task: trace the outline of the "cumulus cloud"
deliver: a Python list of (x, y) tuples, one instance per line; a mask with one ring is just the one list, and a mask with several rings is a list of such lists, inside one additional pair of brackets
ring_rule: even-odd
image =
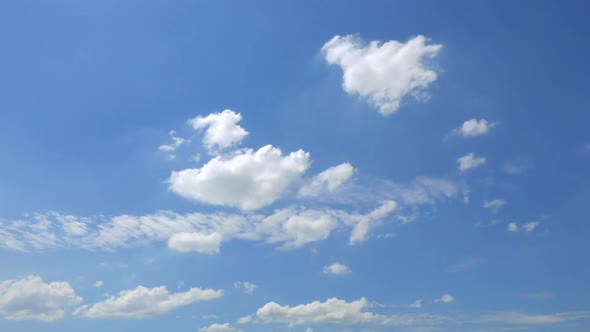
[(253, 294), (256, 288), (258, 288), (258, 286), (250, 282), (235, 282), (234, 284), (234, 288), (239, 289), (244, 289), (244, 293), (249, 294)]
[(464, 122), (461, 127), (455, 130), (455, 132), (465, 137), (471, 137), (483, 135), (488, 134), (490, 130), (496, 126), (497, 124), (493, 122), (489, 122), (485, 119), (481, 119), (479, 120), (475, 119), (471, 119)]
[(444, 294), (438, 299), (434, 300), (435, 303), (450, 303), (455, 301), (455, 297), (449, 294)]
[(407, 96), (411, 96), (419, 100), (424, 100), (429, 97), (427, 90), (430, 84), (434, 82), (438, 76), (432, 62), (443, 46), (434, 44), (427, 45), (428, 38), (420, 35), (412, 38), (405, 43), (393, 40), (383, 43), (374, 40), (367, 45), (358, 36), (341, 36), (336, 35), (321, 48), (327, 62), (332, 65), (339, 65), (343, 72), (343, 89), (349, 94), (357, 95), (365, 99), (383, 115), (390, 115), (398, 110), (403, 99)]
[(223, 291), (210, 289), (192, 288), (186, 292), (170, 293), (165, 286), (151, 288), (147, 288), (143, 286), (139, 286), (132, 290), (124, 290), (119, 292), (117, 296), (111, 296), (104, 301), (96, 303), (92, 305), (84, 305), (76, 310), (74, 314), (89, 318), (120, 319), (143, 319), (167, 313), (179, 307), (202, 301), (207, 301), (217, 299), (223, 297)]
[(52, 322), (62, 319), (65, 315), (67, 307), (80, 303), (82, 299), (76, 295), (74, 289), (70, 286), (68, 282), (57, 282), (45, 283), (40, 276), (29, 276), (22, 279), (0, 281), (0, 317), (10, 320), (37, 320), (45, 322)]
[(201, 328), (197, 331), (202, 332), (240, 332), (242, 331), (238, 329), (233, 327), (228, 323), (223, 324), (215, 323), (211, 325), (206, 327)]
[(521, 226), (517, 225), (519, 224), (515, 222), (508, 224), (507, 231), (510, 232), (517, 232), (522, 231), (528, 233), (534, 231), (540, 224), (541, 223), (536, 221), (534, 222), (530, 222), (526, 223)]
[(337, 262), (330, 265), (324, 266), (323, 271), (324, 274), (341, 275), (349, 274), (353, 271), (347, 266), (343, 264)]
[(344, 183), (352, 177), (355, 171), (355, 170), (350, 163), (344, 163), (327, 169), (315, 176), (311, 181), (300, 188), (299, 193), (300, 197), (312, 197), (327, 193), (331, 193), (335, 191)]
[(251, 315), (247, 315), (238, 319), (237, 323), (240, 324), (246, 324), (250, 323), (253, 319)]
[(385, 315), (377, 314), (367, 310), (374, 305), (364, 298), (350, 302), (336, 298), (331, 298), (324, 302), (316, 301), (306, 304), (302, 304), (295, 306), (281, 305), (275, 302), (270, 302), (266, 304), (257, 311), (256, 315), (261, 323), (281, 323), (286, 324), (290, 327), (306, 324), (341, 324), (345, 325), (364, 324), (420, 326), (437, 324), (448, 320), (446, 317), (433, 315), (421, 314), (395, 315)]
[(207, 116), (198, 116), (188, 121), (191, 126), (196, 130), (207, 128), (203, 139), (203, 143), (210, 151), (214, 151), (217, 149), (225, 149), (240, 143), (249, 134), (245, 129), (238, 125), (242, 118), (241, 114), (228, 109), (227, 109), (219, 113), (212, 113)]
[(168, 247), (174, 250), (182, 252), (196, 252), (204, 254), (217, 254), (219, 253), (222, 240), (222, 236), (218, 233), (214, 232), (210, 234), (204, 234), (197, 232), (183, 232), (179, 233), (173, 234), (168, 241)]
[(283, 156), (281, 150), (268, 144), (256, 151), (249, 149), (237, 151), (228, 157), (219, 156), (212, 159), (200, 168), (187, 169), (179, 171), (174, 171), (168, 181), (170, 190), (185, 198), (208, 204), (235, 207), (245, 210), (254, 210), (271, 204), (279, 198), (288, 187), (298, 180), (306, 172), (310, 165), (309, 154), (301, 150)]
[(484, 157), (475, 157), (474, 153), (468, 153), (468, 154), (464, 156), (457, 159), (458, 167), (461, 172), (465, 172), (466, 171), (481, 166), (486, 163), (486, 158)]

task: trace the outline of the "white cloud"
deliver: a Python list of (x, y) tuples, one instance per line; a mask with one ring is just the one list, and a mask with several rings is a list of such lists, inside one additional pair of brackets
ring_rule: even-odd
[(436, 299), (433, 301), (436, 303), (450, 303), (455, 301), (455, 299), (452, 295), (448, 294), (445, 294), (440, 297), (442, 298)]
[(502, 207), (507, 203), (505, 199), (493, 199), (495, 200), (488, 201), (484, 201), (483, 206), (484, 208), (489, 209), (496, 211)]
[(351, 178), (355, 171), (351, 164), (347, 163), (344, 163), (327, 169), (317, 175), (308, 183), (300, 188), (299, 195), (303, 197), (311, 197), (320, 195), (326, 193), (331, 193), (335, 191), (345, 182)]
[(497, 125), (497, 124), (493, 122), (489, 122), (485, 119), (479, 119), (481, 120), (474, 119), (470, 119), (472, 120), (465, 121), (460, 128), (459, 128), (454, 131), (465, 137), (471, 137), (483, 135), (487, 134), (491, 129)]
[(484, 157), (475, 157), (474, 153), (468, 153), (468, 154), (464, 156), (459, 158), (457, 161), (459, 170), (462, 172), (478, 167), (486, 163), (486, 158)]
[(98, 281), (97, 281), (92, 285), (96, 288), (100, 288), (104, 286), (104, 282), (100, 280)]
[(331, 298), (324, 302), (316, 301), (307, 304), (303, 304), (292, 307), (287, 305), (281, 305), (275, 302), (270, 302), (266, 304), (257, 311), (256, 315), (261, 323), (281, 323), (286, 324), (290, 327), (306, 324), (341, 324), (345, 325), (360, 324), (394, 325), (419, 326), (437, 324), (448, 320), (447, 317), (423, 314), (393, 315), (381, 315), (366, 310), (373, 306), (366, 298), (350, 302), (336, 298)]
[(422, 301), (423, 300), (419, 299), (417, 300), (413, 303), (409, 305), (409, 307), (414, 308), (421, 308), (422, 306)]
[(508, 225), (507, 230), (507, 231), (511, 232), (515, 232), (522, 231), (528, 233), (534, 231), (540, 224), (540, 222), (532, 222), (526, 223), (520, 227), (517, 222), (513, 222)]
[(323, 271), (324, 274), (341, 275), (349, 274), (353, 271), (347, 266), (343, 264), (337, 262), (327, 266), (324, 266)]
[(198, 331), (201, 332), (238, 332), (242, 331), (238, 329), (233, 327), (228, 323), (222, 324), (215, 323), (207, 327), (200, 328)]
[(559, 323), (581, 319), (586, 319), (590, 318), (590, 312), (587, 311), (583, 312), (565, 312), (552, 314), (538, 315), (531, 315), (514, 311), (510, 312), (503, 312), (481, 316), (481, 321), (486, 322), (496, 322), (512, 324), (533, 325), (552, 324)]
[(509, 174), (512, 175), (516, 175), (521, 174), (525, 172), (533, 167), (533, 161), (527, 158), (518, 158), (512, 161), (511, 161), (504, 164), (504, 171)]
[(382, 203), (382, 205), (376, 209), (365, 215), (353, 215), (348, 217), (348, 220), (354, 224), (348, 243), (352, 245), (364, 242), (367, 238), (370, 231), (380, 222), (398, 208), (397, 202), (389, 200)]
[(168, 153), (168, 158), (170, 159), (174, 159), (176, 158), (175, 151), (180, 147), (191, 142), (190, 140), (175, 136), (175, 131), (170, 131), (171, 141), (170, 143), (164, 145), (160, 145), (158, 148), (160, 151)]
[(279, 198), (287, 188), (300, 178), (310, 166), (309, 154), (301, 150), (283, 156), (281, 150), (268, 144), (256, 151), (249, 149), (244, 149), (236, 152), (229, 157), (215, 157), (200, 168), (187, 169), (179, 171), (174, 171), (168, 181), (170, 190), (185, 198), (208, 204), (236, 207), (245, 210), (254, 210), (271, 204)]
[(358, 37), (349, 35), (347, 36), (335, 36), (321, 48), (327, 62), (332, 65), (339, 65), (343, 72), (343, 89), (349, 94), (355, 94), (367, 99), (370, 104), (378, 109), (382, 115), (388, 115), (397, 111), (403, 99), (408, 95), (420, 100), (429, 98), (427, 90), (430, 84), (436, 80), (438, 75), (430, 61), (438, 55), (442, 45), (426, 45), (427, 38), (421, 35), (414, 37), (403, 43), (394, 40), (383, 43), (374, 40), (367, 45)]
[(237, 323), (240, 324), (247, 324), (251, 322), (252, 320), (253, 319), (251, 315), (246, 315), (248, 316), (244, 316), (238, 319)]
[(237, 124), (242, 118), (241, 114), (233, 112), (232, 110), (227, 109), (219, 113), (212, 113), (205, 117), (198, 116), (188, 121), (196, 131), (207, 127), (203, 140), (204, 145), (211, 151), (218, 149), (224, 149), (240, 143), (249, 133), (243, 128)]
[(132, 290), (124, 290), (119, 292), (117, 296), (111, 296), (103, 302), (99, 302), (92, 305), (84, 305), (76, 310), (74, 314), (90, 318), (121, 319), (144, 319), (169, 312), (179, 307), (202, 301), (214, 300), (223, 296), (223, 290), (192, 288), (185, 292), (169, 293), (165, 286), (151, 288), (147, 288), (143, 286), (139, 286)]
[(83, 300), (75, 294), (74, 289), (70, 286), (68, 282), (58, 282), (44, 283), (41, 277), (37, 276), (29, 276), (25, 278), (16, 280), (6, 280), (0, 282), (0, 317), (9, 320), (37, 320), (47, 322), (52, 322), (62, 319), (65, 315), (66, 309), (71, 306), (79, 303)]
[(197, 232), (183, 232), (172, 235), (168, 241), (169, 248), (182, 252), (196, 252), (204, 254), (217, 254), (219, 253), (222, 240), (222, 236), (218, 233), (214, 232), (210, 234), (204, 234)]
[(244, 293), (249, 294), (253, 294), (253, 293), (258, 286), (250, 282), (235, 282), (234, 284), (234, 288), (238, 289), (242, 288), (244, 289)]
[(467, 259), (456, 264), (452, 266), (447, 269), (447, 272), (454, 273), (461, 272), (472, 268), (480, 264), (482, 262), (478, 259), (470, 258), (472, 259)]

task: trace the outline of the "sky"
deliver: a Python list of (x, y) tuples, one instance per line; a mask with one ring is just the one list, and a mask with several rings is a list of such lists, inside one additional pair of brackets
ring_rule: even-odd
[(424, 332), (561, 331), (584, 332), (590, 331), (590, 223), (590, 117), (587, 90), (589, 41), (588, 2), (581, 1), (199, 1), (1, 1), (0, 5), (0, 264), (0, 331), (188, 331), (199, 332), (302, 331), (393, 331)]

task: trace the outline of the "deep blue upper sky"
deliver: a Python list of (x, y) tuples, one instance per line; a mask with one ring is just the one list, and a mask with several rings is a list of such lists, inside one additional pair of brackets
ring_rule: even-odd
[[(587, 331), (590, 327), (589, 201), (590, 197), (590, 102), (587, 95), (589, 41), (588, 4), (583, 1), (235, 1), (106, 1), (4, 1), (0, 3), (0, 258), (0, 330), (13, 331), (229, 331), (349, 331), (425, 331), (431, 329), (454, 331), (498, 331), (507, 327), (536, 331)], [(370, 57), (369, 42), (409, 44), (424, 35), (426, 45), (442, 45), (430, 59), (400, 57), (400, 63), (418, 59), (417, 71), (426, 68), (437, 75), (418, 92), (429, 97), (414, 98), (416, 90), (407, 90), (393, 114), (383, 115), (362, 89), (391, 92), (410, 70), (389, 62), (394, 51), (381, 60)], [(168, 309), (116, 318), (105, 311), (130, 312), (122, 291), (137, 291), (141, 285), (152, 292), (165, 285), (171, 298), (194, 287), (223, 291), (223, 296), (167, 306), (145, 293), (135, 305)], [(187, 120), (218, 114), (227, 108), (242, 117), (233, 123), (249, 132), (229, 147), (213, 151), (201, 142), (213, 121), (198, 129)], [(370, 68), (329, 61), (330, 40), (338, 34), (344, 44), (351, 42), (368, 56), (346, 55)], [(268, 144), (281, 150), (282, 162), (299, 149), (310, 154), (307, 160), (290, 160), (303, 170), (263, 155), (257, 164), (254, 155)], [(320, 181), (326, 169), (342, 164), (355, 169), (333, 188)], [(486, 120), (489, 128), (472, 136), (458, 129), (469, 120)], [(54, 300), (45, 292), (52, 282), (66, 282), (70, 295)], [(325, 318), (313, 310), (332, 310), (330, 298), (341, 300), (343, 318)], [(360, 224), (370, 228), (361, 243), (353, 243), (351, 233)], [(379, 217), (369, 217), (370, 212), (393, 201), (397, 207)], [(192, 213), (203, 213), (203, 226), (185, 226)], [(460, 171), (458, 159), (473, 153), (470, 166)], [(347, 68), (356, 92), (342, 86)], [(188, 140), (166, 151), (174, 136)], [(282, 307), (274, 315), (266, 312), (273, 301)], [(256, 200), (260, 206), (244, 209), (244, 200)], [(301, 194), (306, 186), (319, 192), (309, 197)], [(236, 320), (249, 314), (253, 321), (241, 325)], [(117, 229), (107, 235), (99, 233), (117, 222)], [(268, 174), (277, 175), (264, 192)], [(244, 281), (257, 285), (250, 295)], [(288, 310), (306, 304), (305, 313)], [(66, 215), (82, 224), (65, 224)], [(244, 169), (236, 168), (238, 158), (244, 158)], [(163, 224), (162, 214), (176, 216)], [(146, 232), (145, 223), (157, 229)]]

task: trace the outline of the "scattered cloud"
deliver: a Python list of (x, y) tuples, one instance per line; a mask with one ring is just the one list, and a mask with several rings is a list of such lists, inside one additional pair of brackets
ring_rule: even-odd
[(432, 62), (441, 50), (442, 45), (434, 44), (427, 45), (428, 39), (421, 35), (414, 37), (403, 43), (394, 40), (383, 43), (376, 41), (372, 41), (367, 45), (360, 37), (351, 35), (341, 36), (336, 35), (321, 48), (327, 62), (331, 65), (339, 65), (343, 72), (343, 88), (348, 94), (357, 95), (365, 99), (383, 115), (389, 115), (397, 111), (405, 97), (411, 96), (418, 100), (425, 100), (429, 98), (428, 87), (437, 79), (438, 75)]
[(482, 262), (478, 259), (474, 258), (470, 258), (460, 262), (452, 266), (447, 269), (447, 272), (454, 273), (461, 272), (467, 270), (468, 270), (480, 264)]
[(485, 119), (478, 120), (474, 118), (464, 122), (461, 127), (455, 130), (455, 134), (456, 133), (465, 137), (473, 137), (488, 134), (491, 129), (495, 127), (498, 124), (494, 122), (489, 122)]
[(228, 157), (219, 156), (212, 159), (200, 168), (185, 169), (180, 171), (173, 171), (168, 181), (170, 190), (185, 198), (207, 204), (235, 207), (245, 210), (254, 210), (271, 204), (279, 198), (287, 188), (300, 179), (310, 166), (309, 154), (301, 150), (283, 156), (281, 150), (268, 144), (256, 151), (249, 149), (238, 150)]
[(203, 140), (203, 144), (208, 148), (210, 152), (225, 149), (240, 143), (249, 134), (245, 129), (238, 125), (242, 118), (241, 114), (228, 109), (227, 109), (219, 113), (212, 113), (204, 117), (202, 116), (198, 116), (188, 121), (191, 126), (196, 130), (207, 128)]
[(117, 296), (111, 296), (103, 302), (99, 302), (92, 305), (84, 305), (77, 309), (74, 314), (89, 318), (120, 319), (144, 319), (167, 313), (179, 307), (202, 301), (207, 301), (217, 299), (223, 297), (223, 291), (210, 289), (192, 288), (186, 292), (170, 293), (165, 286), (151, 288), (147, 288), (143, 286), (139, 286), (134, 289), (120, 291)]
[(228, 323), (222, 324), (215, 323), (207, 327), (200, 328), (198, 331), (201, 332), (240, 332), (242, 331), (238, 329), (233, 327)]
[(168, 241), (168, 247), (179, 252), (197, 252), (203, 254), (219, 254), (222, 240), (222, 236), (216, 232), (209, 234), (204, 234), (197, 232), (183, 232), (179, 233), (173, 234)]
[(244, 293), (249, 294), (253, 294), (256, 288), (258, 288), (258, 286), (250, 282), (235, 282), (234, 284), (234, 288), (239, 289), (244, 289)]
[(439, 299), (435, 299), (434, 302), (437, 303), (450, 303), (455, 301), (455, 297), (449, 294), (443, 294)]
[(312, 197), (327, 193), (331, 193), (335, 191), (344, 183), (352, 177), (355, 171), (351, 164), (347, 163), (344, 163), (337, 166), (331, 167), (315, 176), (311, 181), (300, 188), (299, 193), (300, 197)]
[(510, 232), (515, 232), (522, 231), (528, 233), (534, 231), (540, 224), (540, 222), (534, 221), (536, 222), (532, 222), (526, 223), (521, 226), (518, 225), (518, 223), (514, 222), (508, 224), (507, 231)]
[(526, 158), (518, 158), (514, 160), (506, 163), (505, 163), (503, 168), (506, 173), (512, 175), (516, 175), (521, 174), (525, 172), (533, 167), (533, 163), (530, 159)]
[(175, 159), (176, 157), (176, 153), (175, 155), (176, 150), (182, 146), (182, 145), (189, 144), (191, 141), (187, 139), (180, 137), (175, 136), (177, 132), (173, 131), (170, 131), (171, 141), (170, 143), (164, 145), (160, 145), (157, 149), (161, 151), (167, 153), (169, 159)]
[(495, 200), (488, 201), (484, 201), (483, 205), (482, 206), (487, 209), (489, 209), (493, 211), (497, 211), (508, 203), (507, 202), (505, 199), (493, 199)]
[(512, 324), (533, 325), (553, 324), (582, 319), (586, 319), (590, 318), (590, 312), (586, 311), (578, 312), (565, 312), (552, 314), (538, 315), (532, 315), (514, 311), (509, 312), (503, 312), (485, 315), (481, 317), (481, 321), (486, 322), (495, 322)]
[(81, 302), (82, 298), (78, 297), (73, 289), (67, 281), (57, 282), (45, 283), (40, 276), (31, 275), (22, 279), (0, 281), (0, 317), (9, 320), (37, 320), (45, 322), (52, 322), (64, 318), (66, 309)]
[(343, 264), (337, 262), (330, 265), (324, 266), (323, 271), (324, 274), (341, 275), (349, 274), (353, 271), (347, 266)]
[(530, 299), (538, 301), (547, 301), (552, 299), (553, 297), (554, 299), (554, 293), (546, 291), (542, 291), (544, 292), (540, 292), (528, 293), (527, 296)]
[(413, 303), (409, 305), (407, 305), (411, 308), (421, 308), (422, 306), (422, 301), (423, 300), (419, 299), (417, 300)]
[(97, 281), (92, 285), (96, 288), (100, 288), (104, 286), (104, 282), (100, 280), (98, 281)]
[(248, 316), (244, 316), (238, 319), (237, 323), (240, 324), (247, 324), (251, 322), (252, 322), (253, 319), (251, 315), (246, 315)]
[(475, 157), (474, 153), (468, 153), (468, 154), (464, 156), (457, 159), (458, 167), (461, 172), (464, 172), (477, 167), (481, 166), (486, 163), (486, 158), (484, 157)]

